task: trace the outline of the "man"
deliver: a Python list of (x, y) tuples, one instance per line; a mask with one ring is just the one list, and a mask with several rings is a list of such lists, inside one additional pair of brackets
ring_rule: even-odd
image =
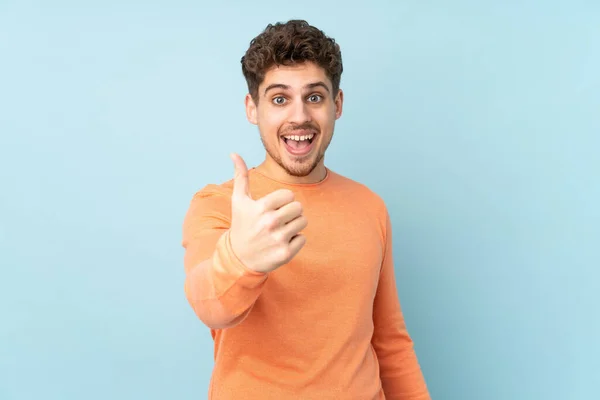
[(305, 22), (293, 20), (268, 26), (251, 44), (242, 60), (242, 68), (249, 90), (245, 103), (248, 120), (257, 126), (266, 151), (265, 162), (249, 170), (240, 156), (232, 154), (235, 170), (235, 178), (223, 184), (208, 184), (193, 197), (183, 227), (184, 262), (186, 271), (185, 292), (189, 303), (200, 320), (210, 328), (215, 345), (214, 358), (215, 364), (208, 398), (216, 400), (314, 400), (431, 399), (402, 316), (395, 282), (390, 219), (384, 201), (366, 187), (334, 172), (324, 165), (324, 155), (332, 138), (335, 122), (342, 115), (343, 93), (339, 87), (342, 69), (341, 52), (336, 42)]

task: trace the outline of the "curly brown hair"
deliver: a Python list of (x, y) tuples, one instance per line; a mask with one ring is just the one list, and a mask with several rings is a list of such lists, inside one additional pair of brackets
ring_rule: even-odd
[(247, 83), (249, 92), (254, 100), (258, 103), (258, 88), (264, 79), (266, 71), (274, 65), (291, 65), (306, 62), (313, 62), (323, 68), (332, 83), (333, 95), (337, 95), (343, 70), (342, 58), (340, 48), (333, 38), (328, 37), (322, 31), (302, 20), (289, 20), (289, 22), (270, 24), (260, 34), (251, 41), (248, 49), (241, 59), (242, 71)]

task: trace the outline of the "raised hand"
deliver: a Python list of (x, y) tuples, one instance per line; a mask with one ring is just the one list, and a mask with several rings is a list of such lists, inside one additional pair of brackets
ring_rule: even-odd
[(301, 249), (305, 245), (306, 239), (304, 235), (300, 233), (307, 225), (307, 220), (303, 213), (302, 205), (295, 198), (292, 191), (284, 189), (277, 190), (257, 200), (253, 199), (250, 194), (247, 165), (238, 154), (232, 154), (230, 158), (234, 161), (235, 173), (232, 200), (232, 218), (230, 230), (230, 238), (233, 251), (243, 264), (248, 268), (255, 271), (264, 273), (272, 271), (289, 262)]

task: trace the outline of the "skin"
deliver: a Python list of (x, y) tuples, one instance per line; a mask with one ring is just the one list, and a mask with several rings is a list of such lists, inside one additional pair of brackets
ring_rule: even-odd
[[(275, 66), (269, 69), (258, 89), (258, 97), (255, 101), (249, 93), (245, 99), (246, 114), (249, 122), (258, 126), (262, 142), (266, 152), (265, 159), (256, 169), (278, 180), (288, 183), (315, 183), (324, 179), (326, 175), (324, 160), (325, 153), (332, 139), (336, 120), (342, 116), (343, 93), (340, 88), (334, 97), (331, 81), (323, 68), (311, 62), (306, 62), (301, 64), (286, 66)], [(310, 153), (303, 156), (292, 155), (286, 149), (281, 137), (285, 134), (305, 135), (309, 133), (316, 133)]]
[[(250, 122), (258, 126), (262, 142), (266, 151), (265, 159), (256, 169), (277, 180), (289, 183), (315, 183), (325, 179), (327, 171), (324, 165), (324, 156), (333, 136), (335, 122), (342, 114), (343, 93), (339, 89), (334, 97), (331, 82), (322, 68), (312, 62), (297, 65), (273, 67), (266, 72), (265, 78), (259, 87), (256, 102), (249, 93), (245, 100), (247, 117)], [(268, 273), (288, 263), (305, 245), (306, 239), (302, 232), (308, 223), (301, 203), (295, 200), (294, 192), (287, 189), (279, 189), (259, 199), (252, 198), (249, 187), (248, 170), (244, 160), (234, 152), (231, 156), (235, 167), (234, 187), (232, 197), (232, 219), (230, 233), (232, 250), (246, 267), (257, 272)], [(281, 137), (286, 134), (303, 135), (315, 132), (311, 152), (301, 156), (289, 154)]]

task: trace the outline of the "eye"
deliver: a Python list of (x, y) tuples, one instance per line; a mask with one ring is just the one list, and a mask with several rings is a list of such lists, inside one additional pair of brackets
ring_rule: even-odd
[(281, 96), (280, 96), (273, 98), (273, 103), (276, 105), (280, 105), (284, 104), (285, 100), (285, 98)]
[(322, 97), (323, 96), (316, 94), (314, 94), (308, 97), (309, 102), (315, 103), (321, 101)]

